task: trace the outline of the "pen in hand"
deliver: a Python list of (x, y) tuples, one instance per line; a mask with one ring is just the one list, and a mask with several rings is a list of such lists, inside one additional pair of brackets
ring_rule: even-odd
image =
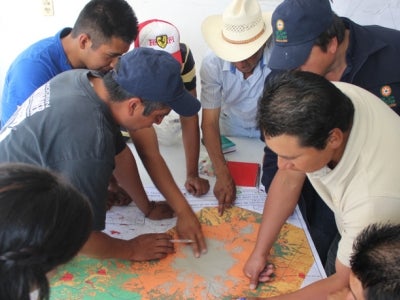
[(190, 239), (171, 239), (170, 242), (173, 243), (193, 243), (194, 241)]

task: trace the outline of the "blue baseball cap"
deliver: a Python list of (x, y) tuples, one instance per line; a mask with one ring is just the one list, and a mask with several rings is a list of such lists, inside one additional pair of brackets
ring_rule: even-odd
[(284, 0), (275, 10), (272, 15), (273, 40), (271, 56), (268, 64), (268, 68), (280, 70), (288, 70), (297, 68), (303, 64), (308, 58), (315, 41), (321, 33), (325, 31), (332, 24), (334, 14), (330, 5), (329, 0)]
[(181, 65), (171, 54), (164, 51), (155, 50), (150, 48), (141, 47), (135, 48), (121, 56), (118, 68), (112, 71), (114, 80), (124, 89), (132, 95), (148, 101), (161, 102), (168, 106), (178, 114), (184, 116), (191, 116), (197, 114), (201, 106), (200, 101), (191, 95), (185, 88), (181, 76)]

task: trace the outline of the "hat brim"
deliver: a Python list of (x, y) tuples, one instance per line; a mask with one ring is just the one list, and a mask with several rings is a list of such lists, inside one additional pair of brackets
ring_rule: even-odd
[(223, 24), (222, 15), (213, 15), (206, 18), (202, 24), (202, 33), (206, 42), (216, 55), (224, 60), (231, 62), (235, 62), (242, 61), (248, 58), (258, 51), (264, 43), (265, 43), (272, 33), (271, 20), (273, 13), (267, 12), (262, 14), (265, 22), (264, 32), (260, 37), (250, 43), (240, 44), (232, 44), (223, 39), (222, 34), (222, 30)]
[(182, 94), (173, 101), (168, 102), (167, 105), (178, 114), (185, 117), (189, 117), (195, 115), (200, 111), (201, 105), (199, 100), (193, 96), (185, 89)]
[(182, 58), (181, 51), (180, 50), (178, 51), (170, 54), (180, 63), (181, 65), (183, 61)]
[(272, 45), (271, 55), (268, 64), (268, 68), (276, 70), (288, 70), (295, 69), (299, 67), (305, 63), (309, 56), (312, 48), (314, 44), (314, 40), (298, 45), (294, 45), (290, 46), (277, 44), (274, 41)]

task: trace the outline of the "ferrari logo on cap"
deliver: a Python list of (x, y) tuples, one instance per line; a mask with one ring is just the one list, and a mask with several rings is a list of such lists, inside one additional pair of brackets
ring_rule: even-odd
[(164, 49), (164, 47), (165, 49), (168, 43), (168, 36), (166, 35), (161, 35), (156, 37), (156, 42), (159, 47)]

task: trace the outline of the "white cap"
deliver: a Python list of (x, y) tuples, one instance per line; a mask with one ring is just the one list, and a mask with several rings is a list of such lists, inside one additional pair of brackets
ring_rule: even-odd
[(180, 50), (180, 35), (178, 29), (172, 24), (166, 21), (157, 19), (152, 19), (141, 23), (138, 26), (138, 30), (139, 32), (134, 44), (135, 48), (140, 47), (145, 47), (152, 48), (156, 50), (160, 50), (165, 51), (169, 53), (178, 60), (179, 63), (182, 63), (182, 58)]

